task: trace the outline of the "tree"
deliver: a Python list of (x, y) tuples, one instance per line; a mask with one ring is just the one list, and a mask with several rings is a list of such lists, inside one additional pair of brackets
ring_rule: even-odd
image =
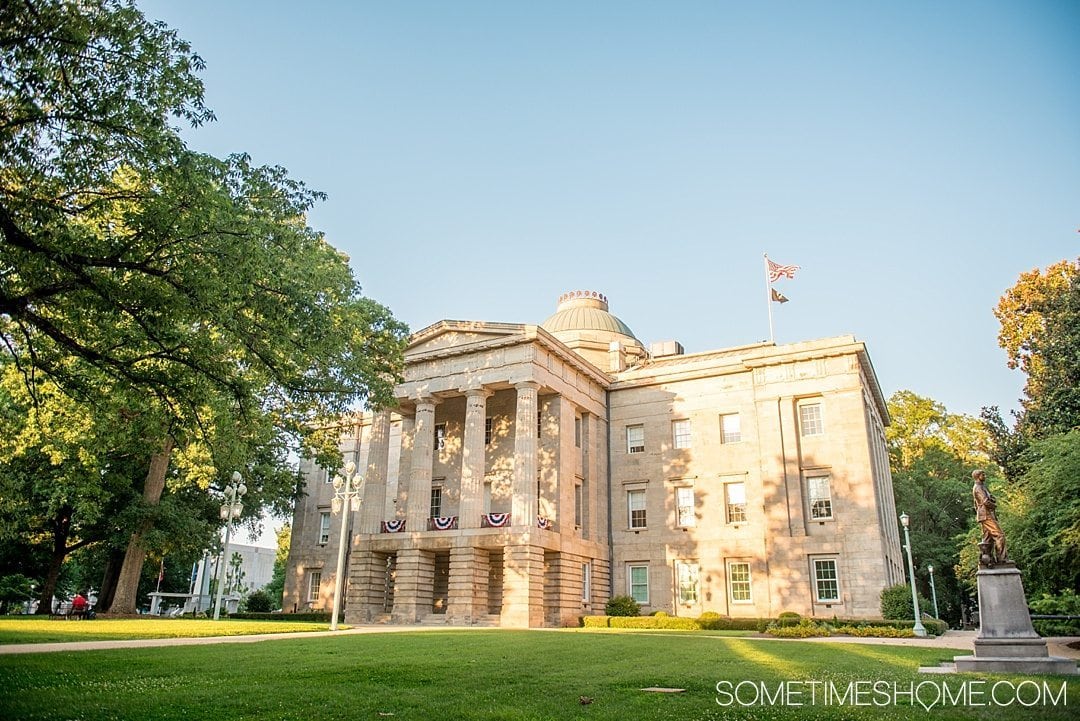
[(254, 458), (261, 443), (331, 458), (331, 442), (317, 433), (322, 421), (363, 401), (376, 408), (389, 402), (399, 374), (406, 330), (384, 307), (362, 296), (346, 259), (305, 223), (305, 214), (321, 196), (276, 167), (256, 167), (243, 154), (221, 159), (189, 151), (170, 124), (175, 118), (197, 125), (212, 120), (197, 73), (203, 62), (171, 29), (148, 21), (127, 0), (28, 0), (0, 5), (0, 167), (0, 225), (3, 253), (0, 263), (0, 334), (5, 350), (33, 394), (42, 375), (96, 414), (138, 418), (151, 451), (145, 458), (139, 519), (130, 530), (112, 609), (131, 613), (156, 509), (166, 491), (175, 450), (197, 449), (209, 455), (210, 485), (219, 488), (235, 468), (257, 477)]
[(283, 601), (283, 593), (288, 556), (291, 540), (291, 526), (286, 524), (276, 532), (277, 544), (272, 578), (265, 588), (273, 602), (273, 608), (281, 608)]
[[(897, 509), (909, 514), (913, 528), (919, 529), (912, 548), (920, 594), (928, 594), (930, 590), (927, 566), (934, 565), (940, 612), (943, 619), (955, 624), (961, 619), (962, 584), (956, 569), (966, 542), (966, 534), (975, 522), (971, 509), (970, 475), (973, 470), (988, 467), (990, 439), (982, 423), (973, 417), (949, 413), (941, 403), (905, 390), (894, 393), (887, 402), (892, 424), (885, 430)], [(910, 608), (910, 589), (907, 603)]]
[(994, 312), (1001, 325), (998, 340), (1007, 355), (1009, 367), (1021, 369), (1027, 376), (1022, 414), (1017, 425), (1017, 431), (1029, 439), (1066, 431), (1080, 425), (1080, 262), (1062, 261), (1050, 266), (1043, 272), (1037, 269), (1021, 274), (1016, 284), (1004, 293)]

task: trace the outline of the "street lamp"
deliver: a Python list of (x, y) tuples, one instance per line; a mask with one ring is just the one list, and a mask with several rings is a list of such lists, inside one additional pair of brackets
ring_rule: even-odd
[(904, 530), (905, 540), (913, 603), (913, 608), (915, 619), (913, 630), (914, 635), (920, 637), (925, 637), (927, 632), (921, 621), (921, 614), (918, 601), (915, 583), (915, 579), (909, 532), (909, 526), (910, 518), (905, 512), (899, 517)]
[[(340, 473), (334, 477), (333, 483), (336, 492), (332, 502), (332, 512), (337, 513), (344, 508), (341, 521), (332, 615), (331, 619), (330, 630), (335, 632), (338, 628), (338, 620), (341, 607), (341, 596), (343, 584), (344, 563), (348, 530), (349, 513), (361, 504), (359, 499), (361, 478), (360, 474), (356, 472), (356, 464), (350, 460), (344, 470), (344, 477)], [(355, 508), (352, 499), (356, 499)]]
[(930, 576), (930, 582), (932, 593), (932, 597), (934, 609), (934, 614), (935, 618), (940, 619), (936, 595), (936, 589), (934, 581), (934, 569), (932, 565), (928, 565), (928, 569)]
[(247, 488), (242, 482), (242, 478), (240, 472), (234, 472), (232, 476), (232, 483), (224, 489), (225, 502), (220, 508), (220, 518), (226, 522), (226, 534), (221, 559), (218, 565), (218, 576), (217, 593), (213, 618), (219, 621), (223, 592), (228, 548), (231, 536), (231, 529), (233, 520), (241, 515), (243, 508), (240, 498), (246, 494)]

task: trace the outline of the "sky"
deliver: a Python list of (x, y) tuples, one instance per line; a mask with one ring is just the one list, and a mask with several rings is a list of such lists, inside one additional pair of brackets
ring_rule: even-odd
[(756, 342), (769, 338), (763, 255), (801, 269), (775, 285), (791, 302), (773, 307), (777, 343), (852, 334), (866, 343), (885, 395), (905, 388), (943, 403), (950, 412), (977, 415), (983, 406), (1018, 409), (1024, 376), (1007, 368), (992, 308), (1022, 272), (1080, 256), (1080, 2), (1061, 2), (698, 2), (570, 1), (516, 2), (145, 0), (140, 9), (176, 29), (205, 61), (206, 100), (218, 121), (183, 134), (192, 148), (217, 155), (246, 151), (259, 164), (279, 165), (328, 197), (308, 219), (348, 256), (364, 291), (416, 331), (444, 318), (538, 324), (554, 312), (558, 295), (572, 289), (598, 290), (608, 296), (612, 309), (645, 344), (674, 338), (691, 353)]

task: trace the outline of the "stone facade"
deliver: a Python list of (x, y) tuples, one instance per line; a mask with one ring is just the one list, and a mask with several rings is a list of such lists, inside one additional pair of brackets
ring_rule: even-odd
[[(440, 623), (526, 627), (576, 625), (578, 616), (601, 613), (609, 596), (631, 594), (649, 611), (695, 616), (709, 610), (732, 616), (774, 616), (783, 611), (825, 616), (877, 616), (880, 589), (902, 580), (901, 557), (884, 438), (887, 411), (865, 347), (849, 336), (787, 345), (762, 344), (684, 356), (676, 343), (658, 344), (650, 354), (596, 292), (564, 294), (556, 314), (540, 325), (444, 321), (413, 334), (406, 355), (405, 381), (397, 388), (397, 408), (342, 421), (342, 458), (354, 461), (364, 476), (360, 510), (347, 515), (350, 524), (345, 622)], [(330, 512), (334, 489), (323, 470), (306, 463), (307, 493), (296, 505), (285, 595), (285, 610), (330, 609), (341, 515)]]

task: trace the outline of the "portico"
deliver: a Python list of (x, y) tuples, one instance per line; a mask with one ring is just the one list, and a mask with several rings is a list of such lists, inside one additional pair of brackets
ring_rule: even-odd
[(359, 532), (352, 539), (346, 622), (368, 622), (387, 618), (396, 623), (441, 622), (470, 625), (540, 626), (578, 617), (604, 601), (584, 596), (584, 579), (577, 578), (578, 595), (545, 594), (545, 587), (564, 585), (587, 566), (590, 574), (607, 577), (608, 549), (595, 524), (583, 524), (581, 483), (598, 475), (587, 463), (602, 456), (597, 445), (603, 433), (586, 435), (592, 447), (583, 449), (581, 427), (603, 417), (604, 373), (573, 354), (538, 326), (443, 322), (417, 333), (407, 352), (407, 376), (397, 390), (395, 414), (401, 418), (400, 481), (395, 495), (387, 492), (391, 415), (383, 410), (372, 422)]

